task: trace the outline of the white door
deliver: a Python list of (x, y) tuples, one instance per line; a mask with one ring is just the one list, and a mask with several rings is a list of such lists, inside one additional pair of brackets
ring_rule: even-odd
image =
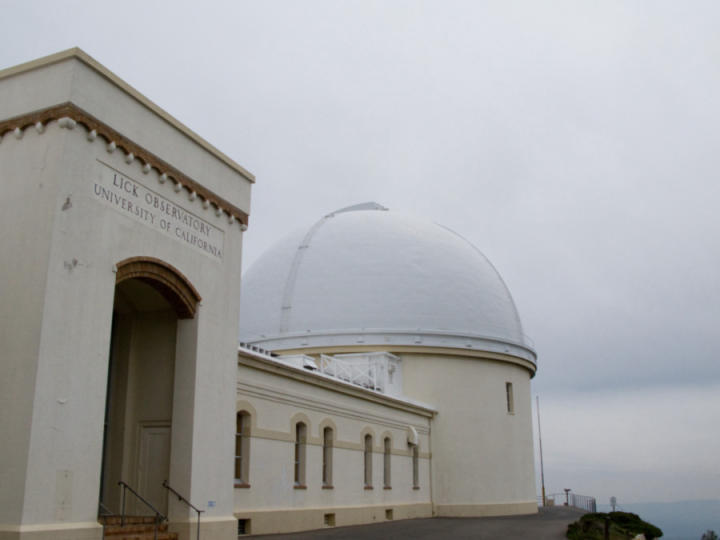
[[(170, 451), (170, 425), (160, 426), (154, 425), (152, 426), (141, 426), (140, 443), (138, 465), (138, 487), (139, 493), (163, 514), (167, 516), (167, 491), (162, 485), (169, 475)], [(136, 505), (137, 513), (143, 515), (153, 515), (152, 511), (139, 501)]]

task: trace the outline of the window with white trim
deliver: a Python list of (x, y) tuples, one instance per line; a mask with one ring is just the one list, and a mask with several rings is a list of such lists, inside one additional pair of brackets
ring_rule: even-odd
[(323, 460), (322, 467), (322, 483), (324, 488), (330, 488), (333, 484), (332, 475), (333, 463), (332, 465), (333, 457), (333, 429), (329, 427), (325, 427), (323, 430), (323, 452), (322, 456)]
[(420, 489), (419, 478), (419, 448), (417, 444), (413, 445), (411, 450), (412, 454), (412, 473), (413, 489)]
[(295, 427), (294, 461), (294, 483), (295, 487), (305, 487), (306, 452), (307, 432), (307, 428), (306, 424), (302, 422), (298, 422)]
[(370, 434), (366, 434), (364, 438), (364, 484), (366, 489), (372, 489), (372, 437)]
[(246, 411), (241, 411), (236, 414), (235, 458), (235, 487), (249, 487), (249, 469), (250, 447), (250, 437), (251, 419), (250, 414)]
[(383, 469), (383, 483), (385, 489), (391, 489), (391, 460), (392, 442), (389, 436), (384, 439)]
[(510, 382), (506, 382), (506, 392), (507, 412), (514, 415), (514, 405), (513, 388), (513, 384)]

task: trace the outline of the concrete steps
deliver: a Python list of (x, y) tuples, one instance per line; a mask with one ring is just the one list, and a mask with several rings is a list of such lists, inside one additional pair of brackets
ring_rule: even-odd
[[(104, 538), (110, 540), (153, 540), (155, 537), (155, 518), (151, 516), (126, 516), (122, 526), (120, 516), (104, 516), (99, 518), (99, 522), (104, 526)], [(177, 533), (168, 532), (168, 526), (167, 522), (163, 522), (158, 527), (157, 540), (178, 540)]]

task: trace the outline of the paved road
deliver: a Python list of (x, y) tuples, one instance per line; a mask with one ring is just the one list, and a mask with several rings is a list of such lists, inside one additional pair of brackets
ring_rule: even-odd
[(395, 540), (432, 540), (436, 539), (481, 540), (565, 540), (565, 532), (568, 524), (578, 519), (585, 511), (564, 507), (553, 507), (543, 509), (536, 515), (478, 518), (441, 518), (406, 520), (359, 526), (333, 528), (294, 534), (269, 535), (261, 537), (274, 540), (333, 540), (337, 539), (364, 540), (390, 539)]

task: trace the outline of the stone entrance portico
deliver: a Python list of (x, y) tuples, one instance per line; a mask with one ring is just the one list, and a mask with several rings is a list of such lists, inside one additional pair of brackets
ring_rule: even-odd
[(162, 478), (203, 510), (203, 534), (213, 538), (235, 538), (237, 529), (233, 506), (233, 442), (240, 261), (243, 232), (247, 226), (253, 176), (77, 48), (0, 72), (0, 237), (4, 255), (0, 259), (0, 338), (4, 376), (0, 380), (0, 430), (4, 437), (0, 473), (0, 538), (100, 539), (103, 531), (97, 520), (100, 502), (113, 511), (119, 503), (118, 479), (136, 487), (146, 483), (149, 495), (169, 516), (170, 528), (185, 538), (194, 537), (195, 514), (156, 484)]

